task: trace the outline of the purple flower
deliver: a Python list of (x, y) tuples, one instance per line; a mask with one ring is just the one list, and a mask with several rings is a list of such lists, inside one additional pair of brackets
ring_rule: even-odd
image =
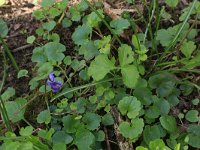
[(52, 71), (49, 75), (49, 79), (47, 81), (47, 85), (50, 86), (53, 92), (58, 92), (60, 89), (62, 85), (63, 84), (59, 81), (54, 81), (54, 74)]

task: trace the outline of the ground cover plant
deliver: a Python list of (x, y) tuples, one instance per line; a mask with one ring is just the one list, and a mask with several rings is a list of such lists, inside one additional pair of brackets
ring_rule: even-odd
[[(187, 3), (177, 16), (175, 15), (176, 9), (183, 2), (179, 0), (151, 1), (139, 1), (129, 0), (123, 1), (136, 11), (134, 15), (128, 11), (123, 11), (119, 17), (114, 18), (106, 13), (104, 7), (104, 1), (94, 1), (82, 0), (74, 5), (70, 5), (68, 0), (57, 2), (50, 0), (41, 0), (41, 9), (33, 11), (32, 16), (42, 24), (35, 30), (35, 34), (27, 37), (27, 43), (35, 45), (30, 60), (35, 64), (30, 70), (19, 67), (6, 42), (6, 36), (9, 30), (5, 21), (0, 18), (0, 35), (1, 53), (3, 68), (3, 75), (0, 84), (0, 108), (2, 121), (1, 126), (1, 144), (0, 149), (5, 150), (68, 150), (76, 149), (80, 150), (113, 149), (127, 150), (131, 149), (142, 150), (191, 150), (200, 148), (200, 132), (199, 99), (200, 81), (199, 76), (200, 56), (199, 41), (200, 2), (196, 0)], [(13, 87), (6, 87), (6, 82), (8, 63), (12, 64), (16, 71), (16, 80), (29, 78), (29, 92), (24, 95), (19, 95)], [(31, 103), (35, 103), (36, 107), (42, 106), (42, 110), (36, 115), (30, 114)], [(70, 40), (65, 40), (66, 32), (71, 31)], [(138, 4), (143, 6), (143, 11), (139, 10)], [(71, 47), (66, 46), (69, 42), (73, 43)]]

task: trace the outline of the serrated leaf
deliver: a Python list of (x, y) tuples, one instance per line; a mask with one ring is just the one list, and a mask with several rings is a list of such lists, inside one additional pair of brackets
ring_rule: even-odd
[(111, 114), (109, 113), (105, 114), (102, 118), (102, 123), (106, 126), (113, 125), (114, 124), (114, 120)]
[(107, 55), (103, 54), (101, 54), (97, 56), (94, 61), (92, 61), (89, 68), (88, 69), (88, 75), (94, 77), (92, 78), (96, 81), (98, 81), (104, 78), (111, 70), (115, 69), (114, 63), (110, 60), (109, 60)]
[(190, 42), (185, 42), (182, 44), (180, 49), (181, 51), (185, 56), (185, 57), (190, 58), (193, 52), (196, 48), (196, 46), (194, 42), (192, 41), (188, 41)]
[(134, 65), (126, 65), (128, 66), (123, 66), (125, 67), (121, 68), (121, 71), (123, 82), (128, 88), (135, 88), (136, 85), (138, 81), (139, 77), (139, 73), (137, 69)]
[(94, 45), (99, 49), (100, 53), (107, 54), (109, 55), (110, 54), (110, 50), (111, 44), (110, 45), (111, 40), (111, 36), (109, 35), (110, 36), (105, 36), (100, 40), (96, 40), (94, 41)]
[(75, 43), (75, 44), (80, 45), (81, 45), (88, 42), (89, 40), (89, 36), (92, 32), (92, 28), (84, 24), (82, 26), (78, 26), (75, 30), (76, 31), (72, 34), (72, 38)]
[(66, 48), (63, 44), (55, 42), (50, 42), (48, 43), (44, 46), (44, 50), (49, 61), (56, 61), (60, 62), (64, 59), (65, 55), (62, 53), (67, 50), (66, 49)]
[(87, 112), (83, 117), (83, 122), (86, 123), (86, 127), (90, 130), (94, 130), (98, 128), (100, 126), (101, 118), (100, 116), (94, 113)]
[(51, 116), (49, 111), (47, 110), (43, 110), (45, 111), (40, 112), (38, 116), (37, 117), (37, 121), (38, 123), (42, 123), (49, 124), (51, 120)]
[[(94, 27), (98, 27), (100, 22), (103, 20), (94, 12), (93, 12), (91, 13), (87, 16), (87, 19), (86, 24), (91, 27), (93, 28)], [(96, 11), (102, 16), (100, 17), (104, 18), (103, 11), (99, 9)]]
[(126, 44), (123, 44), (119, 47), (118, 52), (120, 65), (122, 68), (127, 65), (131, 64), (134, 60), (133, 54), (134, 54), (131, 47)]
[(72, 133), (76, 132), (76, 131), (80, 124), (80, 120), (76, 120), (75, 118), (77, 117), (74, 115), (68, 115), (64, 117), (63, 116), (62, 120), (64, 127), (64, 128), (67, 133)]
[(86, 129), (79, 129), (76, 133), (75, 137), (76, 135), (76, 137), (74, 142), (76, 146), (77, 146), (79, 150), (92, 150), (92, 148), (90, 146), (94, 143), (95, 139), (94, 135), (88, 130)]
[(39, 67), (39, 68), (37, 72), (38, 72), (38, 77), (36, 77), (36, 80), (40, 80), (45, 78), (49, 76), (50, 72), (52, 72), (53, 68), (52, 64), (48, 62), (44, 63)]
[(70, 19), (66, 18), (65, 17), (62, 21), (62, 26), (65, 28), (67, 28), (71, 26), (72, 25), (72, 21)]
[(42, 25), (44, 29), (45, 29), (50, 32), (51, 31), (55, 28), (56, 24), (56, 22), (54, 21), (51, 21), (43, 23), (43, 25)]
[(34, 48), (31, 60), (33, 61), (31, 62), (43, 63), (47, 61), (47, 58), (44, 51), (44, 47), (38, 47)]
[(54, 4), (54, 0), (42, 0), (41, 5), (43, 7), (49, 7), (53, 5)]
[(105, 133), (101, 130), (99, 130), (95, 136), (96, 137), (96, 141), (104, 141), (105, 139)]
[(165, 97), (169, 95), (173, 92), (174, 87), (176, 83), (175, 79), (173, 75), (168, 73), (161, 73), (163, 74), (158, 74), (151, 77), (150, 77), (148, 82), (149, 84), (152, 89), (156, 89), (157, 94), (162, 97)]
[(196, 110), (190, 110), (186, 113), (185, 117), (187, 121), (188, 120), (190, 122), (198, 122), (200, 118), (199, 118), (198, 114), (199, 116), (199, 112)]
[(161, 139), (159, 138), (163, 137), (161, 131), (160, 132), (161, 129), (159, 128), (162, 128), (157, 125), (152, 125), (154, 126), (145, 126), (144, 133), (143, 131), (144, 141), (147, 142), (145, 143), (149, 145), (150, 142), (156, 140), (157, 139)]
[(139, 111), (141, 110), (141, 105), (140, 101), (138, 101), (136, 97), (128, 96), (130, 97), (125, 97), (121, 100), (119, 101), (118, 108), (122, 115), (126, 115), (127, 113), (127, 115), (130, 119), (135, 118), (139, 115)]
[(28, 136), (32, 135), (33, 129), (33, 127), (32, 126), (28, 126), (24, 128), (23, 127), (19, 130), (21, 131), (19, 132), (21, 136)]
[(155, 140), (150, 142), (149, 146), (150, 150), (171, 150), (167, 147), (166, 147), (164, 142), (162, 141), (164, 140), (158, 139)]
[(130, 25), (129, 21), (126, 19), (121, 18), (119, 19), (113, 20), (110, 22), (110, 26), (115, 30), (113, 31), (117, 34), (119, 34), (123, 33), (123, 30), (128, 28)]
[(71, 143), (73, 139), (72, 136), (71, 136), (64, 131), (59, 131), (55, 132), (55, 133), (52, 138), (53, 143), (56, 144), (60, 143), (67, 144)]
[(168, 115), (160, 117), (160, 120), (159, 118), (161, 125), (164, 126), (162, 127), (168, 131), (168, 132), (173, 133), (177, 131), (177, 127), (175, 118), (171, 116), (166, 116)]
[[(5, 102), (5, 107), (7, 111), (8, 115), (8, 118), (13, 122), (17, 122), (24, 118), (25, 109), (24, 111), (24, 109), (19, 112), (18, 112), (21, 108), (23, 106), (26, 104), (27, 100), (22, 98), (19, 98), (14, 101), (9, 101)], [(16, 113), (17, 112), (19, 113)]]
[(144, 125), (143, 119), (137, 118), (132, 120), (131, 119), (131, 124), (127, 122), (122, 122), (119, 126), (120, 133), (125, 137), (130, 139), (134, 139), (138, 138), (141, 133), (142, 133)]

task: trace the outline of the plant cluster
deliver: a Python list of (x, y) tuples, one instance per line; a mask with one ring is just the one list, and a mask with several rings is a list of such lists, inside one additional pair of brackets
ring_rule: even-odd
[[(131, 148), (138, 150), (186, 150), (194, 148), (200, 148), (200, 133), (199, 100), (195, 93), (199, 94), (200, 87), (195, 79), (199, 73), (200, 57), (199, 45), (195, 40), (199, 32), (196, 22), (200, 20), (200, 2), (195, 0), (182, 10), (177, 24), (166, 28), (161, 27), (161, 21), (171, 21), (172, 17), (165, 7), (160, 8), (158, 1), (154, 0), (150, 2), (150, 6), (144, 2), (144, 7), (148, 7), (148, 19), (138, 11), (139, 21), (133, 19), (128, 12), (124, 12), (120, 18), (114, 20), (105, 14), (101, 2), (90, 3), (86, 0), (68, 8), (68, 0), (63, 0), (57, 3), (52, 0), (42, 0), (41, 9), (33, 12), (33, 16), (43, 24), (36, 30), (36, 34), (27, 38), (27, 43), (38, 45), (34, 48), (31, 60), (36, 64), (32, 70), (35, 74), (29, 82), (30, 92), (29, 98), (21, 97), (15, 97), (15, 89), (10, 87), (1, 94), (1, 115), (9, 131), (0, 137), (3, 142), (0, 149), (9, 150), (63, 150), (76, 148), (80, 150), (105, 149), (106, 141), (117, 144), (117, 136), (121, 135)], [(40, 112), (35, 120), (44, 127), (38, 131), (35, 130), (24, 115), (29, 101), (36, 96), (46, 103), (46, 109)], [(74, 44), (73, 49), (66, 47), (65, 42), (57, 31), (58, 27), (68, 31), (73, 31), (71, 38)], [(12, 126), (9, 122), (16, 123), (22, 120), (29, 125), (20, 128), (18, 133), (12, 131)], [(4, 21), (0, 19), (0, 34), (3, 42), (8, 30)], [(179, 0), (165, 0), (166, 6), (171, 10), (175, 9)], [(23, 69), (18, 72), (17, 78), (23, 78), (28, 77), (28, 70)], [(138, 32), (138, 22), (144, 22), (144, 32)], [(125, 31), (131, 32), (130, 41), (122, 37)], [(186, 99), (189, 108), (179, 109)], [(111, 130), (114, 134), (114, 142), (110, 136), (106, 130)], [(134, 1), (128, 0), (129, 4), (134, 6)], [(43, 39), (43, 44), (37, 41)], [(188, 19), (194, 19), (189, 23)]]

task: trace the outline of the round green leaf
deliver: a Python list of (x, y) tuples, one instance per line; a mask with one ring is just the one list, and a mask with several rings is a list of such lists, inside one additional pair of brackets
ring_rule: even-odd
[(127, 113), (127, 115), (130, 119), (135, 118), (139, 115), (139, 111), (141, 110), (141, 105), (140, 101), (138, 101), (136, 97), (128, 96), (130, 97), (125, 97), (121, 100), (119, 102), (118, 107), (119, 109), (122, 114), (122, 115), (126, 115)]
[(163, 128), (167, 130), (168, 132), (173, 133), (177, 131), (177, 126), (175, 118), (171, 116), (166, 116), (168, 115), (160, 117), (160, 119), (159, 119), (161, 124)]
[(189, 110), (186, 114), (185, 116), (186, 120), (190, 121), (191, 122), (198, 122), (200, 118), (199, 118), (198, 114), (199, 116), (199, 112), (196, 110)]
[(83, 117), (83, 122), (87, 123), (86, 124), (86, 127), (90, 130), (94, 130), (98, 128), (100, 125), (101, 120), (100, 116), (94, 113), (87, 112)]
[(56, 144), (60, 143), (67, 144), (71, 143), (73, 139), (71, 136), (64, 131), (59, 131), (55, 132), (55, 133), (52, 138), (53, 143)]
[(42, 123), (49, 124), (51, 120), (51, 116), (49, 110), (45, 110), (41, 112), (40, 112), (38, 116), (37, 117), (37, 121), (38, 123)]
[(8, 32), (8, 27), (6, 23), (7, 22), (4, 22), (1, 18), (0, 20), (0, 36), (3, 38), (7, 36)]

